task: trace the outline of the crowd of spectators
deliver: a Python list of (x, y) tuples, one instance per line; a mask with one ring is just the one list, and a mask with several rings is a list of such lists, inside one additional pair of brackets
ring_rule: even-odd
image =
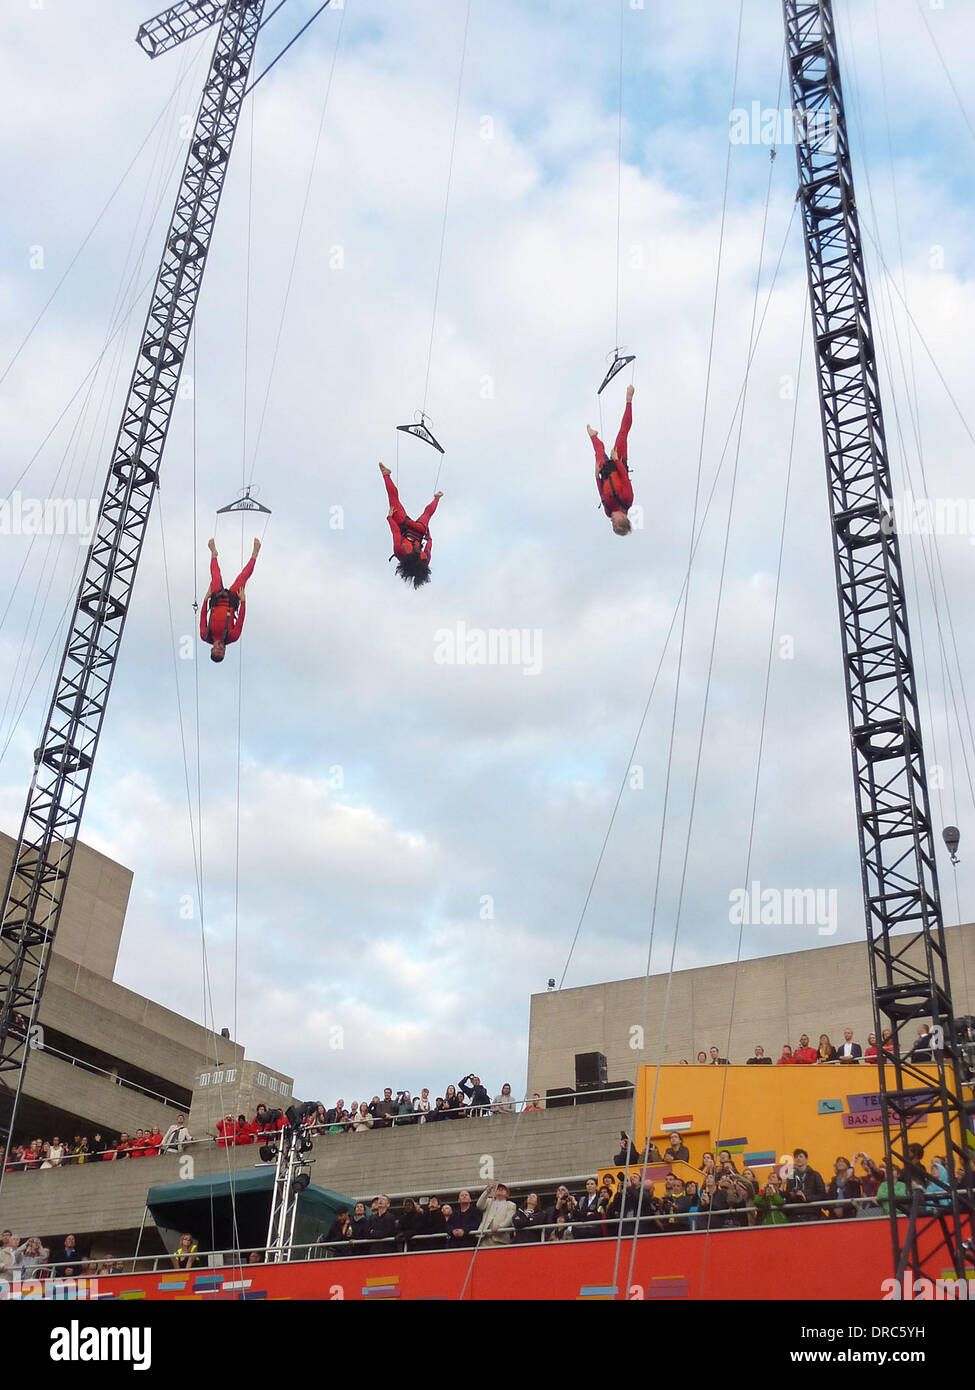
[[(340, 1134), (441, 1121), (514, 1114), (517, 1104), (509, 1083), (505, 1082), (493, 1100), (477, 1075), (469, 1074), (445, 1088), (445, 1094), (432, 1099), (428, 1087), (413, 1097), (409, 1091), (385, 1088), (383, 1096), (374, 1095), (371, 1100), (348, 1104), (340, 1097), (331, 1108), (320, 1102), (304, 1122), (311, 1134)], [(131, 1135), (127, 1131), (117, 1136), (99, 1132), (88, 1135), (75, 1134), (70, 1143), (55, 1135), (50, 1141), (37, 1138), (26, 1144), (11, 1146), (5, 1162), (7, 1171), (23, 1171), (61, 1167), (92, 1161), (115, 1161), (157, 1156), (164, 1153), (182, 1152), (186, 1145), (194, 1143), (183, 1114), (163, 1133), (157, 1125), (148, 1125)], [(253, 1115), (226, 1113), (207, 1138), (223, 1148), (252, 1145), (288, 1124), (283, 1111), (260, 1104)], [(521, 1107), (527, 1112), (542, 1110), (544, 1104), (537, 1092)]]
[[(894, 1050), (894, 1041), (891, 1029), (884, 1029), (879, 1048), (875, 1033), (869, 1032), (866, 1047), (855, 1041), (852, 1028), (844, 1029), (844, 1040), (835, 1046), (827, 1034), (821, 1033), (817, 1047), (811, 1046), (809, 1036), (804, 1032), (795, 1047), (788, 1043), (783, 1043), (780, 1057), (774, 1060), (777, 1065), (808, 1065), (824, 1063), (869, 1063), (886, 1062)], [(930, 1026), (922, 1022), (918, 1027), (916, 1037), (907, 1055), (913, 1062), (929, 1062), (934, 1060), (936, 1046)], [(729, 1059), (721, 1056), (718, 1046), (712, 1046), (708, 1052), (698, 1051), (696, 1065), (729, 1065)], [(746, 1059), (746, 1065), (773, 1065), (773, 1057), (767, 1054), (763, 1045), (757, 1045), (752, 1056)], [(685, 1058), (680, 1065), (689, 1065)]]
[(68, 1235), (55, 1246), (45, 1246), (40, 1237), (34, 1236), (22, 1240), (20, 1236), (7, 1229), (0, 1233), (0, 1290), (18, 1278), (28, 1280), (66, 1276), (89, 1278), (121, 1272), (127, 1267), (120, 1260), (110, 1259), (98, 1261), (83, 1257), (79, 1249), (74, 1235)]

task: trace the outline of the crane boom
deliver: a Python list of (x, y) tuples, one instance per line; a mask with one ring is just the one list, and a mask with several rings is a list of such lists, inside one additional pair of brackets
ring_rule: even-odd
[[(889, 1066), (879, 1066), (887, 1174), (908, 1164), (908, 1143), (920, 1136), (929, 1156), (944, 1153), (951, 1173), (950, 1190), (934, 1217), (915, 1208), (905, 1233), (890, 1202), (891, 1229), (898, 1275), (910, 1268), (917, 1278), (950, 1262), (963, 1277), (965, 1222), (971, 1237), (973, 1183), (955, 1181), (955, 1163), (965, 1164), (966, 1121), (973, 1109), (962, 1094), (964, 1068), (953, 1011), (906, 602), (859, 225), (846, 126), (831, 0), (783, 0), (805, 251), (830, 502), (876, 1035), (890, 1027), (894, 1046)], [(908, 1023), (929, 1019), (936, 1031), (930, 1066), (911, 1054), (901, 1034)], [(910, 1134), (908, 1126), (924, 1117), (927, 1128)], [(931, 1065), (938, 1071), (937, 1091), (930, 1082)]]
[(219, 21), (218, 32), (100, 504), (98, 521), (76, 598), (71, 625), (46, 720), (4, 897), (0, 939), (0, 1132), (8, 1143), (35, 1023), (133, 589), (187, 345), (261, 20), (265, 0), (182, 0), (139, 30), (139, 42), (152, 53), (161, 52)]

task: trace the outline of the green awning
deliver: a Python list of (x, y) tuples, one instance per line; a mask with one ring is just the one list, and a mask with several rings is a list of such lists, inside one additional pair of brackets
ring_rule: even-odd
[[(147, 1207), (168, 1249), (174, 1250), (182, 1233), (191, 1234), (201, 1251), (263, 1248), (266, 1241), (275, 1168), (271, 1166), (219, 1174), (151, 1187), (147, 1197)], [(354, 1200), (333, 1191), (310, 1185), (299, 1195), (295, 1229), (295, 1245), (308, 1245), (327, 1235), (340, 1210), (354, 1210)]]

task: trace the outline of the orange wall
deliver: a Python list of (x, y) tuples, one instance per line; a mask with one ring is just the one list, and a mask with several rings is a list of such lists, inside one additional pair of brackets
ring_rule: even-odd
[[(649, 1128), (661, 1153), (668, 1141), (663, 1119), (679, 1116), (693, 1116), (691, 1127), (682, 1134), (693, 1164), (698, 1165), (703, 1151), (721, 1148), (720, 1140), (746, 1139), (746, 1151), (776, 1150), (776, 1157), (789, 1155), (797, 1145), (808, 1150), (810, 1164), (829, 1180), (836, 1157), (863, 1151), (879, 1162), (883, 1156), (883, 1136), (880, 1128), (844, 1128), (842, 1115), (850, 1113), (849, 1095), (876, 1093), (879, 1083), (877, 1066), (860, 1063), (801, 1066), (647, 1066), (640, 1069), (637, 1086), (637, 1143), (641, 1148)], [(938, 1130), (938, 1118), (925, 1116), (916, 1129), (919, 1143)], [(819, 1114), (819, 1101), (841, 1102), (841, 1113)], [(756, 1169), (759, 1178), (771, 1170), (761, 1167)], [(744, 1160), (737, 1154), (735, 1160), (740, 1168)], [(653, 1124), (647, 1124), (653, 1110)]]

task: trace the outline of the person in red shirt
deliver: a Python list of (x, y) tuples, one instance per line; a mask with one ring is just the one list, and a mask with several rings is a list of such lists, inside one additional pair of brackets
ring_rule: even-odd
[(235, 1145), (240, 1146), (253, 1145), (258, 1131), (256, 1123), (247, 1121), (246, 1116), (242, 1114), (237, 1117)]
[(591, 426), (586, 426), (595, 450), (597, 487), (603, 509), (612, 522), (614, 533), (623, 536), (629, 534), (632, 528), (627, 513), (633, 502), (633, 490), (627, 465), (627, 437), (632, 424), (632, 401), (635, 389), (631, 384), (627, 387), (626, 404), (621, 424), (612, 453), (607, 460), (605, 449), (596, 432)]
[(783, 1044), (782, 1053), (776, 1064), (779, 1065), (790, 1064), (794, 1064), (796, 1059), (793, 1055), (792, 1049), (789, 1044)]
[(135, 1140), (133, 1141), (131, 1157), (135, 1158), (140, 1158), (148, 1155), (150, 1144), (149, 1132), (140, 1129), (137, 1132)]
[(219, 1148), (227, 1148), (235, 1145), (237, 1130), (237, 1126), (229, 1112), (217, 1125), (217, 1129), (219, 1136), (217, 1143)]
[(393, 537), (394, 553), (392, 557), (398, 560), (396, 572), (406, 583), (412, 583), (416, 590), (430, 580), (430, 559), (432, 552), (432, 540), (429, 529), (429, 522), (443, 494), (437, 491), (432, 501), (415, 521), (408, 517), (400, 501), (397, 488), (391, 477), (391, 472), (381, 461), (379, 466), (382, 473), (390, 506), (387, 519)]
[(257, 538), (253, 543), (252, 556), (228, 590), (224, 588), (214, 538), (207, 541), (211, 554), (210, 568), (211, 582), (201, 607), (200, 628), (201, 639), (212, 646), (211, 661), (220, 662), (224, 659), (227, 645), (239, 639), (246, 612), (245, 586), (252, 574), (261, 543)]
[(158, 1156), (160, 1152), (163, 1141), (163, 1136), (157, 1124), (146, 1136), (146, 1156)]
[(798, 1046), (792, 1058), (796, 1064), (814, 1064), (817, 1060), (817, 1054), (816, 1050), (810, 1047), (808, 1035), (804, 1033), (800, 1038)]

